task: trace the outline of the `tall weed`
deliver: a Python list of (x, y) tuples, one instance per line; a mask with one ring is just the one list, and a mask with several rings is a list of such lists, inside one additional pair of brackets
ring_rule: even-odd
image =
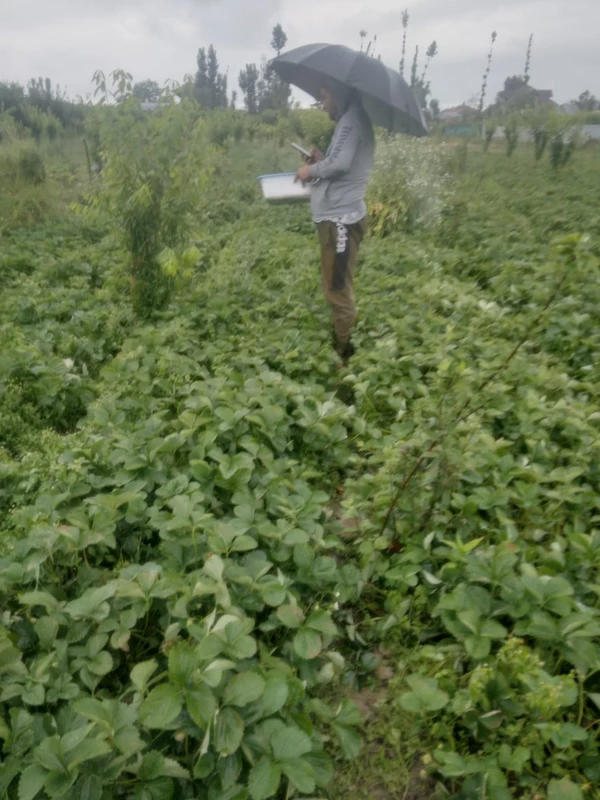
[(384, 236), (397, 229), (410, 230), (416, 228), (433, 229), (441, 222), (443, 212), (453, 192), (453, 182), (447, 167), (447, 159), (443, 147), (428, 140), (416, 140), (405, 137), (386, 137), (380, 139), (377, 147), (375, 168), (369, 194), (370, 229), (372, 234)]

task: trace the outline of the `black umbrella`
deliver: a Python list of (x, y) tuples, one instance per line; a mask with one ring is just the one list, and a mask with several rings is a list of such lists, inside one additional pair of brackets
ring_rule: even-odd
[(412, 91), (399, 73), (387, 67), (379, 60), (341, 45), (321, 44), (310, 44), (284, 53), (271, 62), (271, 66), (284, 81), (298, 87), (319, 100), (322, 83), (336, 84), (357, 90), (361, 95), (364, 107), (374, 124), (388, 129), (393, 132), (409, 134), (415, 136), (426, 136), (429, 132), (421, 109)]

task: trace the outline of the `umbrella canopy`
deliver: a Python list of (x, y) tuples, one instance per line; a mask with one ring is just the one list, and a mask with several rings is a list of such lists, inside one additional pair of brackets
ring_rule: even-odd
[(421, 109), (412, 91), (399, 73), (387, 67), (379, 60), (341, 45), (321, 44), (312, 44), (288, 51), (272, 61), (271, 66), (284, 81), (298, 87), (319, 100), (320, 91), (324, 83), (352, 88), (360, 93), (364, 107), (374, 124), (395, 132), (418, 136), (427, 136), (429, 132)]

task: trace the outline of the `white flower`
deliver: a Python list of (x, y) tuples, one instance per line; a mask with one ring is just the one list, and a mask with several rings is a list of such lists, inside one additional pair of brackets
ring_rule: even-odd
[(402, 136), (391, 139), (385, 137), (378, 142), (375, 167), (371, 191), (373, 198), (379, 202), (395, 204), (399, 202), (405, 206), (412, 223), (427, 228), (436, 226), (440, 223), (443, 211), (452, 193), (452, 180), (447, 171), (447, 157), (442, 148), (427, 140), (417, 140)]
[(63, 362), (66, 368), (69, 370), (73, 369), (74, 365), (75, 365), (73, 360), (69, 358), (68, 358), (63, 361)]

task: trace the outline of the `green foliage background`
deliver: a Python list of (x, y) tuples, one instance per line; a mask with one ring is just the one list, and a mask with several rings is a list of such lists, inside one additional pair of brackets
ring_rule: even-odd
[[(360, 317), (350, 371), (336, 374), (318, 273), (316, 243), (307, 208), (269, 208), (261, 199), (255, 176), (293, 167), (289, 136), (324, 146), (330, 126), (316, 110), (252, 120), (226, 108), (203, 114), (188, 101), (145, 118), (132, 101), (93, 117), (102, 172), (89, 174), (84, 152), (46, 143), (38, 149), (46, 175), (39, 183), (15, 177), (13, 198), (49, 195), (47, 214), (2, 216), (0, 327), (0, 677), (0, 798), (156, 798), (381, 797), (439, 792), (457, 798), (598, 797), (600, 686), (599, 474), (598, 271), (597, 151), (579, 149), (559, 171), (520, 145), (510, 160), (495, 148), (438, 146), (439, 173), (418, 187), (401, 171), (411, 145), (396, 146), (371, 197), (386, 222), (365, 242), (357, 283)], [(165, 283), (165, 297), (144, 320), (130, 304), (131, 249), (127, 214), (150, 197), (157, 205), (152, 277)], [(445, 189), (433, 223), (422, 226), (422, 203), (441, 181)], [(15, 164), (14, 142), (1, 154)], [(69, 214), (71, 201), (88, 214)]]

